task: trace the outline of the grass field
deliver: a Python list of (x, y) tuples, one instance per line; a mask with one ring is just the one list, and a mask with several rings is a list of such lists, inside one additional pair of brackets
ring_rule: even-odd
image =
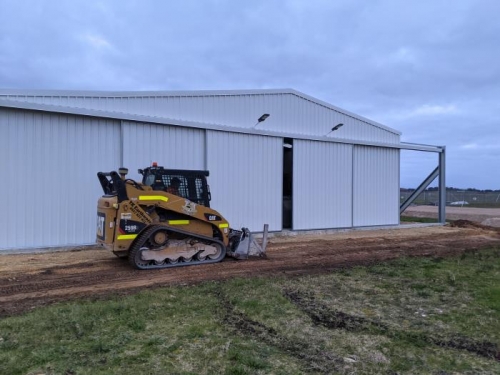
[(104, 300), (71, 302), (38, 309), (21, 316), (5, 318), (0, 321), (0, 374), (287, 374), (320, 373), (399, 374), (500, 373), (500, 248), (466, 253), (456, 258), (409, 258), (372, 266), (340, 270), (324, 275), (308, 276), (241, 279), (197, 285), (146, 290), (138, 294)]

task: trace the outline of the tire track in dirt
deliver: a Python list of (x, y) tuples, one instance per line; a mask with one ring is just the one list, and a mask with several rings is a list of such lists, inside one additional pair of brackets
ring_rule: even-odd
[(236, 332), (244, 336), (250, 336), (290, 354), (299, 360), (305, 372), (311, 372), (325, 374), (339, 371), (343, 362), (342, 358), (334, 353), (325, 350), (318, 346), (314, 346), (309, 342), (286, 337), (282, 335), (274, 329), (259, 322), (251, 319), (245, 314), (237, 310), (225, 295), (220, 290), (214, 293), (222, 309), (222, 321), (226, 327), (230, 327)]
[(381, 335), (411, 342), (422, 342), (440, 347), (451, 349), (464, 350), (489, 359), (500, 361), (500, 348), (494, 343), (486, 341), (478, 341), (453, 332), (446, 337), (437, 333), (428, 333), (413, 331), (402, 331), (380, 321), (348, 314), (341, 311), (333, 310), (314, 298), (311, 293), (300, 292), (288, 290), (284, 292), (284, 296), (302, 311), (311, 318), (314, 323), (330, 329), (340, 329), (355, 332), (362, 332)]
[[(337, 238), (290, 241), (271, 240), (267, 259), (253, 259), (245, 261), (226, 259), (221, 263), (162, 270), (142, 271), (131, 269), (126, 261), (114, 258), (98, 259), (85, 259), (85, 253), (76, 254), (80, 260), (70, 264), (50, 264), (43, 262), (43, 255), (36, 258), (31, 255), (21, 256), (17, 255), (13, 258), (17, 261), (29, 260), (29, 273), (23, 274), (21, 266), (14, 274), (0, 271), (0, 316), (11, 315), (27, 311), (35, 307), (60, 301), (82, 298), (98, 298), (102, 296), (131, 293), (141, 289), (161, 286), (189, 284), (239, 277), (318, 274), (357, 265), (367, 265), (392, 259), (403, 256), (430, 256), (443, 257), (468, 251), (500, 245), (500, 236), (498, 232), (482, 228), (469, 228), (468, 229), (448, 231), (423, 237), (412, 235), (411, 231), (406, 235), (389, 236), (377, 231), (370, 238), (364, 233), (362, 238)], [(38, 259), (43, 266), (38, 269), (32, 265), (33, 259)], [(92, 250), (86, 250), (90, 257), (97, 254), (102, 258), (103, 254)], [(61, 258), (76, 255), (60, 253)]]

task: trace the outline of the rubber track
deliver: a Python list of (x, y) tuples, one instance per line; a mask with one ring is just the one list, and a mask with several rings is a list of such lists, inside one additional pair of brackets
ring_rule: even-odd
[[(199, 236), (186, 231), (175, 229), (160, 225), (152, 225), (142, 232), (139, 235), (130, 248), (128, 260), (131, 265), (135, 268), (143, 270), (148, 269), (156, 269), (175, 268), (185, 266), (215, 263), (220, 262), (226, 256), (226, 246), (221, 242), (211, 237)], [(221, 246), (222, 251), (219, 257), (215, 259), (207, 259), (202, 261), (198, 260), (192, 260), (188, 262), (179, 262), (175, 264), (149, 265), (146, 266), (136, 263), (135, 259), (137, 254), (149, 238), (158, 230), (166, 230), (170, 232), (182, 234), (206, 242), (216, 243)]]

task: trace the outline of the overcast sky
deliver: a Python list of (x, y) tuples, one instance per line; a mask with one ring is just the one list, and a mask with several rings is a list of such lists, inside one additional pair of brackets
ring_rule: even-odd
[[(403, 141), (447, 146), (447, 185), (462, 188), (500, 189), (500, 1), (431, 0), (405, 1), (328, 0), (274, 1), (200, 0), (196, 1), (126, 0), (107, 1), (79, 0), (0, 0), (0, 88), (123, 90), (167, 90), (292, 88), (401, 131)], [(416, 187), (437, 164), (436, 154), (403, 152), (401, 182), (402, 187)]]

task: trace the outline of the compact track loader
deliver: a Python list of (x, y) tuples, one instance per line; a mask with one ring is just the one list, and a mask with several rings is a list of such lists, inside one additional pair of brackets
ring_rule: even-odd
[(118, 257), (127, 257), (131, 265), (139, 269), (153, 269), (219, 262), (227, 255), (240, 259), (245, 259), (249, 256), (264, 256), (267, 240), (267, 225), (265, 225), (262, 246), (257, 243), (247, 228), (237, 230), (230, 228), (228, 221), (218, 212), (210, 207), (211, 196), (207, 182), (208, 171), (188, 170), (168, 170), (154, 164), (150, 167), (138, 171), (144, 177), (141, 183), (126, 178), (127, 168), (120, 168), (118, 172), (98, 172), (97, 175), (105, 194), (98, 200), (97, 219), (97, 242), (114, 252)]

